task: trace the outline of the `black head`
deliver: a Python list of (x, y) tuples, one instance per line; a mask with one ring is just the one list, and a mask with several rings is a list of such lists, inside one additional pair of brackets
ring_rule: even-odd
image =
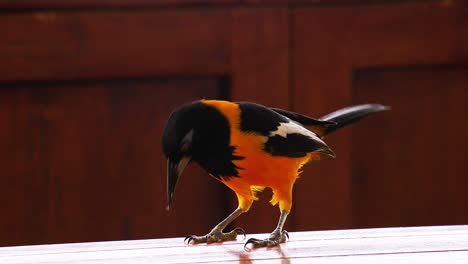
[[(229, 147), (229, 125), (227, 120), (222, 113), (213, 107), (199, 101), (182, 106), (174, 111), (170, 116), (164, 129), (162, 137), (162, 145), (163, 151), (167, 159), (167, 182), (168, 210), (171, 206), (176, 185), (179, 178), (187, 164), (192, 161), (196, 161), (209, 172), (214, 175), (218, 174), (217, 168), (228, 168), (221, 160), (227, 160), (230, 162), (229, 158), (232, 153), (232, 148)], [(223, 157), (228, 156), (228, 158)]]
[(183, 106), (175, 110), (170, 116), (163, 131), (162, 140), (162, 145), (163, 151), (167, 159), (167, 183), (168, 205), (167, 209), (170, 209), (175, 188), (179, 177), (187, 165), (192, 159), (192, 154), (193, 138), (196, 120), (194, 115), (200, 103), (199, 102), (195, 102)]
[(193, 135), (196, 121), (194, 115), (200, 103), (196, 102), (182, 106), (171, 113), (163, 131), (162, 140), (162, 145), (163, 151), (167, 158), (175, 161), (179, 161), (186, 156), (191, 156), (191, 147), (193, 140)]

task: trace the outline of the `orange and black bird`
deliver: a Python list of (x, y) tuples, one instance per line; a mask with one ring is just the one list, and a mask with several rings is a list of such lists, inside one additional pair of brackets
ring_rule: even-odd
[(236, 239), (238, 234), (246, 234), (240, 227), (228, 232), (224, 230), (233, 220), (250, 209), (253, 202), (257, 200), (256, 193), (270, 187), (273, 193), (270, 203), (274, 205), (279, 204), (280, 214), (278, 225), (267, 239), (263, 240), (252, 238), (247, 241), (245, 246), (250, 244), (254, 247), (271, 247), (287, 241), (288, 233), (282, 228), (292, 207), (292, 195), (293, 187), (302, 166), (311, 160), (318, 159), (321, 153), (335, 158), (335, 154), (322, 139), (327, 134), (361, 119), (370, 114), (386, 110), (385, 106), (378, 104), (367, 104), (352, 106), (335, 111), (318, 119), (314, 119), (301, 114), (248, 102), (233, 102), (217, 100), (200, 100), (181, 106), (170, 115), (162, 135), (162, 145), (167, 161), (167, 182), (168, 210), (171, 206), (177, 181), (188, 163), (196, 162), (210, 174), (235, 192), (239, 203), (238, 208), (211, 230), (207, 235), (199, 236), (193, 235), (186, 238), (187, 243), (209, 243)]

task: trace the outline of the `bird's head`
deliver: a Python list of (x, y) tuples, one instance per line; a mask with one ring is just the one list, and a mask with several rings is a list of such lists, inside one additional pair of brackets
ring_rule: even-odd
[(162, 140), (162, 148), (167, 160), (167, 188), (168, 202), (167, 211), (171, 207), (176, 185), (180, 176), (185, 168), (192, 159), (193, 155), (193, 142), (195, 130), (193, 111), (194, 105), (190, 103), (189, 105), (185, 105), (175, 110), (170, 116), (163, 131)]
[(236, 158), (232, 156), (232, 148), (229, 144), (230, 133), (228, 121), (224, 115), (217, 109), (202, 101), (197, 101), (182, 106), (175, 110), (170, 116), (163, 131), (162, 140), (162, 145), (163, 151), (167, 159), (167, 187), (168, 205), (167, 210), (171, 207), (177, 182), (185, 167), (192, 161), (198, 162), (203, 168), (213, 175), (231, 175), (236, 172), (231, 160)]

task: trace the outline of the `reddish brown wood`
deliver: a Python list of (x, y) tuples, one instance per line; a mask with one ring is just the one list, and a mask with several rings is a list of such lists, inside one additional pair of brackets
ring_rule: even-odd
[(68, 12), (44, 11), (0, 16), (0, 34), (2, 38), (0, 45), (0, 56), (2, 60), (0, 67), (0, 81), (11, 80), (63, 79), (84, 78), (107, 78), (127, 76), (151, 76), (217, 74), (227, 73), (229, 68), (228, 42), (230, 38), (228, 27), (229, 17), (227, 10), (141, 10), (137, 12), (127, 11), (100, 11)]
[[(299, 8), (294, 10), (294, 43), (295, 109), (316, 117), (342, 106), (367, 102), (379, 102), (400, 105), (399, 100), (405, 98), (408, 90), (397, 88), (397, 84), (393, 85), (394, 90), (380, 93), (382, 87), (386, 87), (391, 77), (378, 79), (355, 97), (357, 87), (355, 72), (362, 68), (378, 72), (380, 68), (387, 67), (404, 72), (408, 65), (430, 65), (467, 63), (468, 55), (468, 33), (467, 9), (462, 6), (428, 3), (388, 6), (356, 6), (315, 9)], [(389, 162), (398, 160), (405, 164), (401, 158), (385, 158), (391, 151), (384, 155), (379, 155), (369, 150), (382, 145), (382, 134), (373, 132), (376, 125), (380, 129), (393, 125), (385, 134), (396, 140), (408, 126), (386, 116), (396, 116), (400, 113), (392, 111), (373, 118), (379, 123), (371, 123), (367, 120), (354, 126), (360, 132), (351, 137), (352, 127), (325, 138), (338, 155), (336, 160), (327, 159), (311, 165), (304, 171), (301, 185), (297, 187), (296, 208), (297, 229), (305, 229), (384, 225), (398, 225), (404, 222), (389, 216), (399, 208), (407, 208), (403, 198), (390, 198), (397, 185), (406, 185), (398, 187), (415, 191), (414, 196), (422, 195), (411, 204), (419, 208), (417, 215), (411, 213), (406, 224), (445, 224), (466, 222), (464, 214), (466, 206), (459, 203), (429, 204), (429, 192), (440, 183), (448, 184), (441, 176), (441, 170), (426, 170), (418, 176), (406, 174), (405, 168)], [(468, 98), (459, 88), (468, 84), (458, 77), (457, 83), (440, 84), (437, 77), (428, 73), (423, 77), (438, 84), (432, 90), (448, 85), (454, 86), (446, 89), (440, 89), (432, 94), (435, 103), (442, 94), (450, 103), (451, 98)], [(467, 197), (451, 185), (446, 185), (448, 200), (466, 201)], [(371, 181), (366, 187), (355, 185), (356, 173), (372, 172)], [(439, 178), (419, 193), (411, 184), (415, 184), (411, 179), (427, 179)], [(438, 115), (427, 100), (418, 114), (427, 120)], [(409, 156), (421, 167), (428, 161), (415, 150), (404, 149)], [(444, 212), (451, 212), (450, 216), (431, 219), (429, 211), (445, 206)], [(406, 177), (406, 181), (379, 177), (385, 170)], [(465, 161), (449, 161), (449, 156), (443, 159), (453, 172)], [(413, 135), (425, 135), (428, 125), (411, 127)], [(461, 157), (465, 155), (464, 149), (452, 149), (454, 155)], [(410, 91), (415, 97), (424, 96), (425, 90)], [(456, 133), (461, 128), (449, 127), (446, 133)], [(359, 169), (354, 169), (354, 162), (359, 161)], [(404, 83), (405, 77), (399, 76), (398, 82)], [(370, 149), (366, 152), (360, 152), (361, 148)], [(387, 185), (384, 181), (391, 181), (392, 185)], [(358, 202), (351, 199), (358, 196)], [(385, 210), (385, 215), (377, 216)], [(412, 172), (421, 171), (415, 168)]]
[[(263, 104), (295, 110), (315, 117), (375, 95), (368, 86), (371, 79), (387, 82), (394, 75), (380, 69), (390, 67), (417, 83), (424, 81), (407, 70), (409, 65), (465, 65), (468, 58), (467, 7), (459, 1), (398, 1), (379, 1), (379, 5), (366, 5), (367, 1), (320, 1), (316, 7), (314, 0), (230, 1), (154, 1), (150, 0), (62, 1), (0, 1), (0, 7), (20, 8), (14, 12), (4, 11), (0, 16), (0, 73), (0, 110), (0, 162), (5, 173), (11, 172), (0, 179), (2, 200), (11, 202), (4, 204), (5, 216), (0, 222), (3, 244), (33, 243), (134, 238), (196, 234), (204, 234), (227, 214), (229, 209), (223, 199), (235, 200), (234, 195), (195, 166), (189, 168), (180, 184), (174, 213), (162, 212), (165, 201), (164, 161), (159, 150), (158, 137), (166, 116), (177, 105), (199, 97), (255, 101)], [(338, 155), (337, 159), (326, 158), (307, 167), (296, 185), (293, 211), (287, 222), (287, 230), (342, 228), (383, 221), (369, 216), (382, 209), (362, 202), (355, 203), (352, 198), (372, 200), (366, 196), (354, 196), (358, 191), (382, 187), (389, 178), (363, 186), (356, 184), (354, 172), (376, 171), (378, 155), (362, 152), (354, 168), (352, 151), (371, 146), (380, 139), (368, 127), (373, 122), (365, 120), (357, 139), (351, 127), (325, 138)], [(270, 197), (268, 191), (253, 208), (236, 223), (250, 232), (270, 232), (277, 223), (278, 210), (267, 203)], [(466, 211), (462, 204), (466, 197), (456, 189), (445, 200), (451, 223), (464, 223), (465, 216), (452, 210)], [(465, 79), (458, 79), (439, 95), (464, 101), (466, 95), (459, 89), (465, 84)], [(414, 224), (416, 218), (431, 216), (428, 210), (443, 206), (435, 202), (419, 210), (418, 216), (408, 215), (404, 223)], [(442, 161), (450, 166), (449, 171), (466, 169), (445, 156)], [(392, 101), (404, 97), (404, 90), (385, 92)], [(424, 205), (434, 185), (423, 190), (418, 205)], [(374, 117), (390, 124), (405, 126), (385, 117)], [(448, 126), (446, 134), (465, 129)], [(188, 76), (207, 76), (202, 80), (186, 80)], [(166, 81), (143, 81), (154, 76), (161, 77)], [(452, 186), (444, 181), (437, 181), (448, 191)], [(393, 211), (400, 202), (388, 201)], [(57, 84), (36, 81), (67, 80)], [(434, 80), (446, 76), (436, 70)], [(441, 217), (433, 220), (438, 224), (449, 220)], [(121, 77), (136, 78), (122, 84)], [(389, 190), (382, 191), (371, 196), (380, 197)], [(377, 75), (361, 75), (377, 71)], [(449, 151), (464, 153), (457, 148)], [(156, 108), (163, 114), (153, 114)], [(382, 156), (384, 162), (393, 161)]]
[[(22, 200), (22, 208), (34, 207), (34, 210), (22, 211), (13, 207), (7, 210), (13, 217), (4, 220), (11, 236), (4, 236), (3, 244), (19, 244), (152, 237), (195, 234), (205, 234), (228, 213), (221, 199), (215, 199), (219, 204), (213, 207), (196, 198), (196, 193), (211, 192), (212, 186), (215, 195), (226, 188), (206, 177), (196, 187), (189, 202), (180, 201), (174, 210), (182, 211), (170, 220), (172, 227), (159, 230), (150, 224), (158, 223), (156, 217), (135, 218), (141, 211), (118, 212), (117, 206), (128, 207), (130, 202), (119, 200), (104, 209), (111, 198), (99, 198), (107, 176), (119, 171), (114, 164), (125, 163), (120, 156), (110, 156), (104, 168), (90, 164), (94, 158), (85, 158), (92, 150), (91, 146), (105, 148), (112, 145), (112, 140), (104, 136), (110, 128), (105, 125), (112, 113), (108, 101), (114, 96), (107, 84), (108, 92), (86, 83), (76, 91), (67, 88), (78, 79), (105, 79), (123, 76), (218, 75), (231, 73), (231, 97), (236, 100), (249, 100), (279, 107), (286, 107), (288, 103), (288, 66), (287, 9), (235, 9), (229, 12), (225, 9), (207, 10), (160, 10), (45, 12), (17, 14), (1, 17), (0, 31), (7, 37), (0, 50), (4, 56), (3, 81), (50, 79), (73, 79), (52, 90), (59, 95), (49, 100), (49, 88), (33, 82), (25, 88), (18, 87), (2, 90), (11, 92), (7, 100), (24, 95), (26, 113), (18, 113), (14, 105), (4, 104), (10, 114), (5, 116), (6, 133), (14, 135), (19, 128), (21, 140), (33, 136), (46, 138), (40, 143), (45, 152), (54, 147), (53, 153), (40, 154), (45, 159), (35, 159), (28, 171), (23, 171), (16, 180), (18, 186), (24, 185), (31, 173), (36, 173), (38, 180), (30, 185), (34, 190), (46, 190), (18, 198), (18, 188), (5, 193), (5, 198)], [(30, 98), (34, 92), (46, 99), (38, 111), (40, 119), (43, 111), (55, 115), (56, 100), (65, 100), (60, 104), (78, 121), (64, 120), (60, 129), (76, 133), (75, 137), (59, 137), (47, 129), (39, 134), (21, 134), (30, 129), (29, 118)], [(250, 232), (271, 231), (277, 222), (278, 211), (263, 200), (262, 209), (244, 219)], [(192, 98), (168, 88), (164, 97), (153, 100), (168, 114), (175, 106)], [(164, 182), (159, 182), (160, 189), (145, 189), (152, 182), (142, 175), (139, 184), (147, 181), (148, 185), (136, 185), (135, 189), (141, 188), (141, 200), (158, 199), (160, 205), (165, 203)], [(159, 168), (160, 177), (164, 175), (163, 159), (159, 156), (141, 158), (146, 161), (154, 159), (155, 167), (148, 168), (143, 174)], [(86, 131), (100, 130), (102, 139), (81, 137), (74, 130), (82, 127)], [(88, 199), (82, 207), (78, 190), (66, 191), (76, 184), (82, 189), (89, 186)], [(94, 107), (107, 111), (94, 119), (76, 109), (86, 110)], [(187, 89), (195, 89), (196, 98), (216, 98), (226, 93), (200, 93), (189, 83)], [(203, 228), (198, 228), (190, 220), (195, 207), (198, 211), (196, 219), (203, 215)], [(57, 174), (49, 184), (44, 178), (50, 171), (71, 176), (63, 179)], [(18, 164), (26, 164), (25, 160), (32, 150), (25, 149), (17, 160)], [(136, 130), (126, 131), (128, 137), (137, 137), (144, 131)], [(33, 222), (32, 217), (22, 216), (27, 211), (41, 216)], [(22, 143), (9, 143), (12, 150), (21, 149)], [(63, 159), (81, 160), (72, 166), (63, 161)], [(139, 89), (139, 80), (133, 80), (128, 85)], [(166, 117), (156, 116), (161, 129)], [(95, 154), (99, 156), (110, 155), (111, 149)], [(126, 153), (127, 158), (136, 159), (137, 153)], [(153, 146), (159, 152), (158, 135)], [(200, 170), (192, 174), (189, 169), (186, 175), (203, 174)], [(95, 99), (84, 107), (87, 97)], [(118, 189), (113, 195), (119, 196), (124, 190)], [(237, 57), (230, 64), (231, 53)], [(164, 219), (159, 225), (164, 226), (169, 223)], [(5, 157), (6, 167), (12, 158)], [(111, 218), (116, 220), (110, 224), (105, 223)], [(6, 170), (17, 170), (10, 165)], [(13, 119), (16, 114), (23, 120)], [(61, 143), (51, 141), (52, 136)], [(103, 180), (93, 182), (92, 177)], [(71, 53), (77, 60), (70, 60)], [(127, 138), (119, 138), (128, 144)], [(180, 189), (188, 188), (181, 183)], [(278, 92), (270, 94), (271, 88)], [(89, 219), (96, 214), (94, 222)], [(93, 208), (90, 201), (96, 201)], [(132, 118), (127, 114), (123, 118)], [(106, 174), (99, 178), (100, 173)]]
[[(320, 8), (299, 8), (295, 9), (297, 37), (297, 45), (308, 49), (315, 57), (307, 59), (308, 67), (345, 67), (349, 69), (357, 68), (394, 65), (396, 67), (403, 65), (446, 63), (463, 62), (467, 60), (468, 48), (465, 44), (468, 40), (466, 20), (468, 9), (462, 5), (449, 5), (429, 3), (381, 6), (357, 6)], [(336, 64), (339, 60), (340, 64)]]
[[(0, 140), (2, 148), (0, 163), (2, 169), (1, 200), (6, 202), (1, 214), (9, 216), (0, 218), (1, 245), (29, 244), (179, 236), (195, 233), (204, 233), (217, 223), (228, 211), (223, 188), (196, 166), (190, 166), (181, 178), (173, 211), (166, 212), (165, 180), (165, 162), (159, 143), (163, 126), (172, 109), (181, 104), (201, 97), (218, 97), (218, 81), (209, 79), (180, 81), (128, 81), (73, 84), (69, 83), (55, 84), (4, 86), (0, 89), (2, 136)], [(177, 97), (172, 96), (171, 92), (177, 92)]]
[(284, 8), (235, 8), (231, 10), (232, 24), (231, 64), (232, 84), (232, 90), (231, 95), (234, 100), (244, 100), (253, 101), (262, 104), (285, 108), (289, 107), (289, 46), (288, 9)]
[[(301, 176), (296, 183), (295, 192), (295, 216), (296, 230), (306, 230), (344, 228), (350, 227), (351, 204), (352, 204), (350, 187), (351, 181), (350, 175), (351, 159), (349, 150), (351, 146), (349, 130), (344, 129), (324, 138), (327, 143), (337, 155), (336, 159), (324, 156), (321, 160), (312, 162), (305, 167)], [(348, 86), (351, 81), (345, 69), (334, 68), (312, 69), (301, 64), (298, 59), (296, 66), (296, 93), (294, 110), (317, 118), (339, 108), (350, 105), (350, 96)], [(309, 52), (302, 53), (298, 47), (297, 56), (303, 56)]]
[[(353, 149), (353, 199), (355, 203), (355, 222), (358, 227), (377, 226), (409, 226), (453, 224), (468, 223), (468, 211), (466, 186), (468, 186), (468, 151), (464, 146), (468, 146), (468, 140), (464, 135), (468, 134), (468, 123), (459, 121), (465, 119), (468, 109), (465, 102), (468, 98), (467, 86), (468, 80), (468, 68), (460, 67), (443, 67), (441, 68), (416, 68), (360, 72), (355, 76), (354, 99), (361, 101), (379, 101), (392, 106), (392, 113), (380, 118), (375, 118), (354, 128), (352, 141), (356, 143)], [(369, 139), (361, 136), (364, 130), (372, 131), (373, 138), (380, 138), (372, 144), (367, 143)], [(369, 162), (362, 157), (377, 156), (372, 167), (366, 164)]]
[[(285, 7), (292, 4), (296, 5), (319, 6), (340, 5), (363, 4), (377, 4), (386, 5), (418, 2), (418, 0), (102, 0), (98, 2), (91, 0), (70, 0), (66, 1), (50, 0), (24, 0), (20, 1), (10, 0), (0, 0), (0, 8), (20, 9), (43, 8), (126, 8), (131, 7), (135, 8), (154, 7), (190, 7), (223, 6), (252, 6), (256, 7), (260, 5), (263, 6), (277, 6), (281, 5)], [(432, 2), (438, 2), (447, 5), (451, 5), (455, 3), (463, 3), (463, 0), (453, 0), (448, 2), (444, 0), (433, 0)]]
[[(231, 11), (232, 20), (231, 73), (232, 84), (231, 91), (231, 99), (237, 101), (251, 101), (275, 107), (288, 108), (289, 102), (289, 49), (288, 10), (284, 8), (236, 8)], [(241, 216), (236, 223), (249, 232), (272, 232), (276, 225), (279, 217), (278, 207), (272, 207), (268, 202), (272, 196), (271, 190), (267, 190), (259, 195), (260, 201), (255, 203), (247, 214)], [(233, 208), (237, 207), (237, 200), (233, 194)], [(286, 228), (291, 226), (289, 221)]]

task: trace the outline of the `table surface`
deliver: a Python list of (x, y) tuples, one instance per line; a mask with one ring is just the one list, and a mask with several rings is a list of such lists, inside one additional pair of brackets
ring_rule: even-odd
[[(0, 263), (4, 264), (17, 263), (85, 263), (93, 264), (100, 263), (112, 264), (131, 263), (282, 263), (390, 263), (433, 263), (468, 264), (468, 225), (463, 226), (442, 226), (367, 229), (324, 231), (298, 232), (290, 232), (290, 241), (275, 248), (262, 248), (246, 251), (242, 248), (245, 241), (242, 236), (236, 241), (206, 245), (185, 245), (182, 238), (119, 241), (8, 247), (0, 248)], [(266, 238), (268, 234), (247, 235), (247, 237)]]

